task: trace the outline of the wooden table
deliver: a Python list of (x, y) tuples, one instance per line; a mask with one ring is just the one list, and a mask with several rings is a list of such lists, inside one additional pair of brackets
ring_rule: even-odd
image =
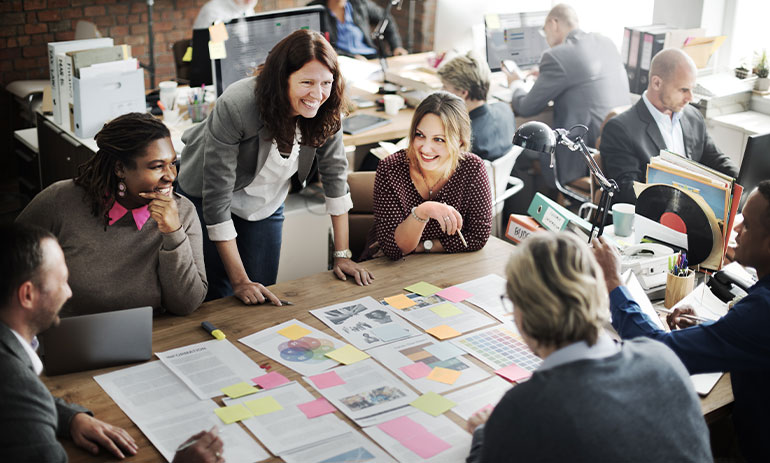
[[(374, 284), (367, 287), (359, 287), (349, 281), (340, 281), (329, 271), (297, 280), (277, 284), (269, 288), (279, 297), (294, 302), (293, 306), (275, 307), (270, 305), (253, 307), (244, 305), (232, 297), (209, 302), (187, 317), (162, 316), (155, 319), (153, 330), (153, 352), (159, 352), (212, 339), (200, 327), (201, 321), (208, 320), (223, 331), (231, 342), (258, 364), (270, 363), (272, 368), (292, 380), (298, 380), (300, 375), (240, 343), (237, 339), (293, 318), (297, 319), (333, 336), (339, 336), (308, 312), (309, 310), (363, 297), (368, 295), (378, 299), (400, 293), (405, 285), (424, 280), (442, 287), (460, 283), (491, 273), (504, 274), (504, 268), (513, 246), (493, 237), (483, 249), (476, 252), (456, 254), (427, 254), (411, 255), (401, 260), (393, 262), (383, 258), (368, 262), (365, 266), (376, 275)], [(140, 463), (162, 461), (162, 457), (146, 438), (93, 379), (93, 376), (127, 367), (121, 366), (52, 377), (42, 377), (44, 381), (54, 395), (87, 407), (100, 419), (124, 428), (135, 438), (140, 448), (139, 454), (127, 460)], [(704, 413), (709, 413), (733, 401), (727, 374), (702, 402)], [(95, 457), (76, 447), (69, 441), (63, 441), (71, 462), (104, 461), (105, 451)], [(459, 424), (465, 423), (451, 411), (446, 414)], [(316, 397), (321, 395), (303, 382), (299, 382)], [(340, 412), (335, 412), (339, 417), (356, 426)], [(470, 359), (489, 370), (475, 359)], [(271, 461), (281, 461), (275, 457)]]

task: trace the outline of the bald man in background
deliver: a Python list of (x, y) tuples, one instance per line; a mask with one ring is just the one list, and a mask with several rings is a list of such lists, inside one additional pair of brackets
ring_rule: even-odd
[(680, 49), (666, 49), (657, 54), (651, 62), (648, 87), (638, 102), (626, 111), (608, 121), (602, 133), (601, 154), (606, 177), (616, 179), (621, 191), (614, 201), (636, 204), (636, 196), (633, 191), (633, 181), (645, 182), (646, 177), (646, 166), (652, 157), (658, 155), (661, 149), (672, 151), (730, 176), (736, 177), (739, 169), (727, 156), (718, 149), (707, 132), (704, 118), (698, 110), (689, 104), (696, 81), (697, 72), (693, 60)]

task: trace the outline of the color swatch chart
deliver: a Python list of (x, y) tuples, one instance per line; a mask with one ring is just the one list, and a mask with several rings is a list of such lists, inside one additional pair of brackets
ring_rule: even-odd
[(496, 370), (503, 368), (513, 363), (529, 371), (533, 371), (543, 362), (526, 345), (518, 334), (509, 329), (498, 326), (460, 337), (452, 341), (456, 345)]

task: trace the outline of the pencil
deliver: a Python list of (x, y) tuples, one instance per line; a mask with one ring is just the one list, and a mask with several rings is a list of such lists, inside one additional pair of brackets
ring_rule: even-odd
[[(684, 314), (680, 314), (679, 316), (686, 319), (693, 321), (702, 323), (712, 321), (706, 318), (695, 315)], [(672, 314), (674, 309), (658, 308), (656, 306), (655, 310), (668, 314)]]
[(466, 241), (461, 231), (461, 230), (458, 229), (457, 232), (464, 246), (465, 247), (467, 248), (468, 246)]

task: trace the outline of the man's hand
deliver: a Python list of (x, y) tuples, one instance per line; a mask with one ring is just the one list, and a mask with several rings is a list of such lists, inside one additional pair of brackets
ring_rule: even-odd
[(524, 80), (525, 77), (518, 66), (514, 61), (510, 60), (505, 60), (505, 62), (501, 62), (500, 68), (506, 77), (509, 85), (515, 81), (520, 80)]
[(620, 257), (618, 252), (613, 245), (606, 242), (601, 236), (593, 240), (593, 251), (596, 259), (603, 271), (607, 288), (609, 292), (622, 285), (620, 271)]
[(674, 309), (672, 313), (668, 314), (666, 320), (669, 327), (672, 330), (677, 328), (681, 329), (697, 325), (696, 321), (690, 318), (684, 317), (681, 315), (691, 315), (696, 316), (697, 314), (691, 306), (683, 305), (682, 307)]
[(393, 49), (393, 54), (394, 56), (398, 56), (407, 55), (408, 53), (408, 51), (402, 47), (395, 47), (397, 48)]
[(121, 459), (125, 458), (124, 451), (130, 455), (136, 455), (138, 448), (133, 438), (123, 429), (113, 426), (95, 418), (85, 413), (77, 413), (72, 419), (70, 427), (70, 432), (74, 443), (78, 446), (94, 454), (99, 453), (99, 446), (103, 447), (117, 457)]
[(354, 277), (356, 284), (360, 286), (363, 286), (371, 284), (374, 277), (371, 273), (362, 266), (350, 259), (342, 258), (334, 258), (334, 273), (339, 279), (345, 281), (347, 275)]
[(467, 422), (466, 429), (472, 434), (479, 425), (485, 424), (493, 411), (493, 407), (489, 406), (476, 412), (469, 418)]
[(222, 463), (226, 460), (222, 459), (223, 444), (222, 440), (218, 437), (218, 430), (216, 427), (209, 431), (202, 431), (192, 436), (184, 443), (180, 446), (180, 450), (176, 452), (172, 463)]

